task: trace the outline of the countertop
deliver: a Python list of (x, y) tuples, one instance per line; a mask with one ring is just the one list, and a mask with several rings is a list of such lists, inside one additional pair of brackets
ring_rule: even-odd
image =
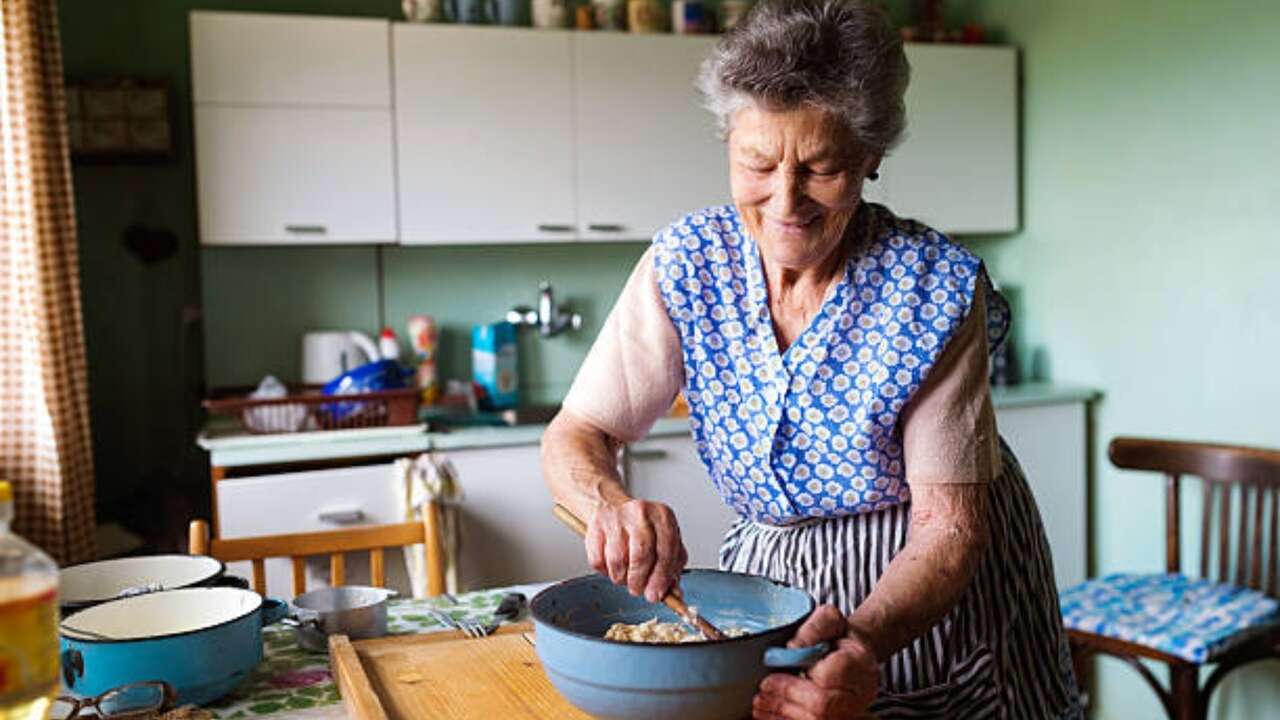
[[(483, 427), (461, 428), (445, 432), (428, 432), (426, 424), (353, 430), (260, 435), (244, 432), (234, 420), (214, 419), (207, 423), (197, 439), (199, 446), (210, 452), (210, 465), (229, 467), (339, 459), (344, 458), (408, 455), (429, 451), (462, 450), (538, 443), (546, 425), (536, 424), (508, 427)], [(1053, 383), (1031, 383), (1016, 386), (992, 389), (993, 403), (998, 410), (1024, 407), (1093, 401), (1101, 395), (1097, 390), (1078, 386)], [(688, 420), (681, 417), (661, 418), (651, 431), (650, 438), (688, 434)]]

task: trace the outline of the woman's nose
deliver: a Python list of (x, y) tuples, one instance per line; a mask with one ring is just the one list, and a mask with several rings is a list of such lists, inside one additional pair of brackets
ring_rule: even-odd
[(787, 217), (801, 206), (804, 195), (803, 179), (796, 173), (779, 171), (774, 178), (774, 186), (771, 193), (775, 211), (782, 216)]

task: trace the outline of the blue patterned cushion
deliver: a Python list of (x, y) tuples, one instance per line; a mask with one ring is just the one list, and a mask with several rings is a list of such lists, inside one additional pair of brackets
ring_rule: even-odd
[(1198, 663), (1210, 662), (1235, 645), (1252, 636), (1253, 632), (1280, 621), (1280, 603), (1258, 592), (1237, 586), (1190, 578), (1179, 574), (1113, 574), (1076, 585), (1061, 592), (1060, 601), (1065, 626), (1069, 629), (1083, 631), (1144, 645)]

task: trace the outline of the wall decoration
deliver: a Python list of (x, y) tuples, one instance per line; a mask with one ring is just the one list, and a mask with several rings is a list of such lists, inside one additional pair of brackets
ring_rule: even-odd
[(170, 159), (173, 151), (173, 137), (170, 110), (170, 90), (166, 82), (160, 81), (122, 78), (68, 81), (66, 88), (69, 142), (73, 161), (96, 160), (116, 162), (161, 161)]

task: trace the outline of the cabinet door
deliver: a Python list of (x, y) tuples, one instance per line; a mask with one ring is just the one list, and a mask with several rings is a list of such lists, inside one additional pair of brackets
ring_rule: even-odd
[(387, 242), (396, 240), (390, 110), (370, 109), (291, 108), (197, 105), (195, 111), (198, 194), (201, 240), (205, 244), (273, 244)]
[(1014, 452), (1023, 468), (1038, 505), (1052, 554), (1056, 581), (1060, 589), (1085, 581), (1087, 569), (1087, 441), (1085, 407), (1082, 402), (1051, 405), (997, 408), (998, 430)]
[(189, 17), (194, 102), (199, 103), (390, 107), (389, 21), (384, 20), (320, 17), (294, 14), (284, 15), (195, 11)]
[(465, 495), (461, 510), (460, 586), (466, 590), (513, 584), (557, 580), (592, 573), (586, 562), (583, 542), (552, 515), (553, 500), (542, 479), (538, 445), (517, 446), (450, 451), (446, 454), (454, 464)]
[(448, 27), (413, 24), (393, 25), (395, 100), (401, 242), (405, 244), (469, 243), (542, 240), (570, 240), (575, 238), (571, 94), (570, 33), (521, 29)]
[(883, 161), (881, 174), (890, 208), (900, 215), (915, 218), (947, 233), (1010, 232), (1018, 228), (1017, 135), (1017, 60), (1014, 48), (909, 44), (906, 51), (913, 70), (906, 96), (908, 123), (904, 142)]
[(728, 159), (724, 143), (716, 137), (713, 115), (701, 107), (701, 100), (693, 85), (700, 64), (717, 41), (714, 37), (579, 33), (574, 38), (575, 119), (577, 140), (578, 196), (578, 223), (586, 240), (649, 239), (656, 231), (691, 210), (729, 202)]
[(630, 494), (644, 499), (661, 502), (671, 506), (677, 518), (688, 554), (690, 567), (717, 567), (719, 549), (726, 532), (737, 515), (724, 504), (696, 453), (690, 436), (651, 439), (629, 446), (626, 452), (627, 483)]

